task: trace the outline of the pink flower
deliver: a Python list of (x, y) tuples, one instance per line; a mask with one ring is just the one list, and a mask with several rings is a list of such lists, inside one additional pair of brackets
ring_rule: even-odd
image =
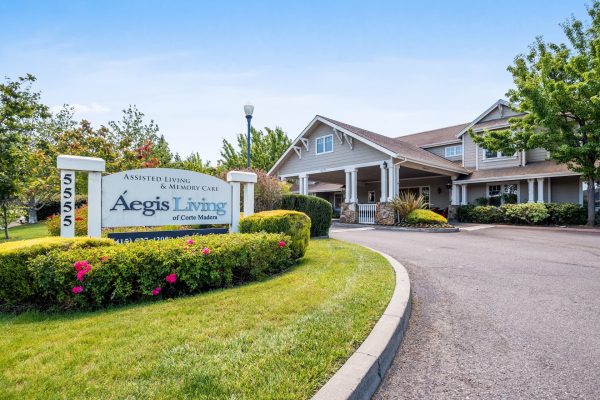
[(162, 287), (157, 287), (151, 291), (152, 295), (155, 296), (159, 295), (162, 289), (160, 288)]
[(202, 252), (203, 255), (207, 255), (212, 251), (209, 248), (205, 247), (204, 247), (201, 252)]
[(172, 284), (176, 282), (177, 278), (176, 274), (170, 274), (166, 276), (165, 279), (168, 283)]
[(278, 245), (281, 249), (282, 248), (286, 246), (286, 242), (284, 241), (279, 241)]
[(78, 271), (80, 271), (87, 266), (89, 266), (88, 262), (84, 260), (85, 261), (78, 261), (74, 263), (74, 268)]
[(84, 290), (85, 289), (81, 286), (74, 286), (72, 289), (72, 293), (77, 294), (82, 293)]
[(85, 265), (82, 269), (78, 270), (77, 275), (77, 280), (79, 281), (83, 281), (84, 276), (91, 270), (91, 266), (89, 264), (85, 264)]
[(190, 245), (194, 244), (194, 240), (192, 239), (190, 239), (185, 242), (189, 245)]

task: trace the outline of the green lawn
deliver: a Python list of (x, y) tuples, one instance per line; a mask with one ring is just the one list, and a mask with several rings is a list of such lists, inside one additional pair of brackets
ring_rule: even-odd
[(78, 398), (107, 399), (125, 398), (138, 399), (211, 399), (308, 398), (330, 377), (365, 338), (387, 305), (394, 286), (394, 272), (384, 258), (364, 248), (333, 240), (312, 240), (307, 254), (300, 264), (288, 272), (267, 281), (175, 300), (143, 304), (93, 313), (58, 314), (27, 313), (17, 316), (0, 314), (0, 383), (2, 398), (27, 399)]
[[(34, 224), (26, 224), (13, 227), (9, 229), (9, 241), (25, 240), (30, 239), (38, 238), (48, 236), (48, 234), (45, 221)], [(0, 233), (0, 243), (4, 243), (7, 242), (4, 235), (3, 229)]]

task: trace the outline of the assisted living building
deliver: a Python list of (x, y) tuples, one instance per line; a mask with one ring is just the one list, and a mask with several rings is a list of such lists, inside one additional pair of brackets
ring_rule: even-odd
[(482, 197), (497, 197), (499, 202), (509, 194), (519, 203), (530, 202), (583, 203), (582, 181), (579, 174), (568, 169), (566, 165), (549, 160), (547, 152), (542, 148), (510, 154), (486, 150), (473, 142), (469, 132), (481, 133), (485, 130), (506, 129), (509, 125), (509, 118), (522, 116), (509, 107), (507, 101), (499, 100), (470, 122), (428, 131), (395, 137), (389, 137), (322, 116), (317, 115), (299, 135), (270, 171), (271, 175), (294, 182), (297, 193), (315, 195), (325, 198), (341, 213), (341, 220), (348, 222), (393, 224), (389, 202), (403, 191), (411, 191), (423, 195), (431, 208), (446, 210), (451, 205), (469, 204)]

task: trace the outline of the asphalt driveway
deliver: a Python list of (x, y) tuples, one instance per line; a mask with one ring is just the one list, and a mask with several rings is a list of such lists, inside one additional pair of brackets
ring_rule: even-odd
[(413, 292), (413, 310), (407, 334), (392, 366), (374, 398), (379, 399), (600, 399), (600, 234), (505, 228), (490, 228), (457, 233), (415, 233), (384, 230), (345, 229), (333, 227), (331, 237), (369, 246), (389, 254), (401, 261), (409, 271)]

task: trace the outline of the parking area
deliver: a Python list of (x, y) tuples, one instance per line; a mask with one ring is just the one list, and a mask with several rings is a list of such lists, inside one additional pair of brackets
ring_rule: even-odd
[(481, 399), (598, 398), (600, 391), (600, 248), (600, 235), (595, 233), (484, 226), (455, 233), (402, 232), (361, 227), (357, 229), (334, 226), (330, 235), (335, 238), (365, 245), (390, 254), (404, 264), (409, 271), (413, 292), (413, 312), (406, 337), (389, 372), (374, 399), (417, 399), (477, 398)]

